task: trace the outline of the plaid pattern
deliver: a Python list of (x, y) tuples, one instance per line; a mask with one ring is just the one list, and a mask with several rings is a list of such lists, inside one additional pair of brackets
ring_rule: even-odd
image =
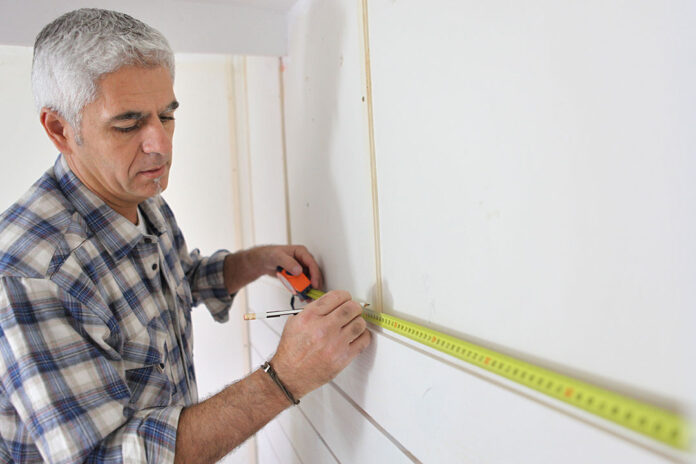
[(85, 187), (70, 170), (61, 155), (52, 169), (48, 170), (21, 199), (0, 216), (0, 462), (173, 462), (179, 413), (184, 406), (198, 401), (192, 358), (191, 307), (203, 302), (217, 321), (226, 321), (232, 300), (224, 287), (222, 270), (225, 250), (203, 259), (197, 250), (189, 253), (171, 210), (161, 197), (154, 197), (139, 205), (153, 233), (145, 236)]

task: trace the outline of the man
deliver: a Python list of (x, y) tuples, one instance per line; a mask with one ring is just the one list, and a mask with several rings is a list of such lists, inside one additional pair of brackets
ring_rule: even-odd
[(282, 266), (295, 274), (308, 269), (313, 286), (321, 286), (321, 274), (311, 254), (302, 246), (268, 246), (232, 253), (220, 251), (205, 259), (196, 251), (189, 253), (171, 210), (159, 194), (166, 188), (172, 159), (172, 139), (177, 102), (173, 90), (174, 58), (162, 34), (125, 14), (85, 8), (61, 16), (42, 30), (35, 43), (32, 83), (42, 126), (60, 153), (54, 165), (0, 219), (0, 462), (215, 462), (283, 410), (336, 375), (371, 342), (360, 308), (346, 292), (331, 292), (288, 321), (271, 364), (199, 404), (191, 347), (191, 307), (203, 302), (218, 321), (225, 321), (234, 295), (244, 285)]

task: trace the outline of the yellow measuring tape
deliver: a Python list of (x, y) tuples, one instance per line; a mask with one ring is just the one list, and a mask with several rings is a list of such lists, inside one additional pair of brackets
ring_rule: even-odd
[[(683, 418), (672, 412), (663, 409), (587, 383), (479, 346), (440, 332), (382, 313), (378, 313), (365, 309), (362, 317), (369, 322), (464, 361), (554, 398), (678, 449), (686, 451), (693, 449), (691, 425)], [(324, 292), (313, 289), (306, 294), (315, 300), (322, 296)]]

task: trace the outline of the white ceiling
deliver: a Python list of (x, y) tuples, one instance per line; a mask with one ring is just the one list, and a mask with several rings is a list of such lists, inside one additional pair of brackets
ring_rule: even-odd
[(184, 0), (195, 3), (210, 3), (234, 5), (265, 9), (277, 11), (286, 12), (298, 1), (296, 0)]
[(82, 7), (111, 8), (130, 14), (158, 29), (167, 37), (175, 52), (242, 54), (279, 56), (285, 54), (287, 45), (287, 18), (289, 10), (298, 0), (120, 0), (116, 3), (112, 0), (0, 0), (0, 45), (33, 46), (34, 39), (43, 26), (65, 12)]

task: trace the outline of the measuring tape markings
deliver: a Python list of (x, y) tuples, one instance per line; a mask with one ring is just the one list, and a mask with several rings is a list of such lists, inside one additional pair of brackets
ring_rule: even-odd
[[(365, 309), (362, 317), (369, 322), (488, 371), (502, 376), (517, 383), (559, 400), (673, 447), (682, 450), (692, 449), (692, 431), (690, 425), (679, 415), (657, 407), (581, 381), (514, 358), (437, 331), (382, 313), (378, 313)], [(306, 295), (315, 300), (325, 293), (311, 288)]]
[(659, 408), (519, 360), (453, 337), (386, 314), (365, 310), (363, 316), (367, 321), (459, 359), (472, 364), (574, 406), (681, 450), (689, 450), (691, 431), (685, 420), (676, 414)]

